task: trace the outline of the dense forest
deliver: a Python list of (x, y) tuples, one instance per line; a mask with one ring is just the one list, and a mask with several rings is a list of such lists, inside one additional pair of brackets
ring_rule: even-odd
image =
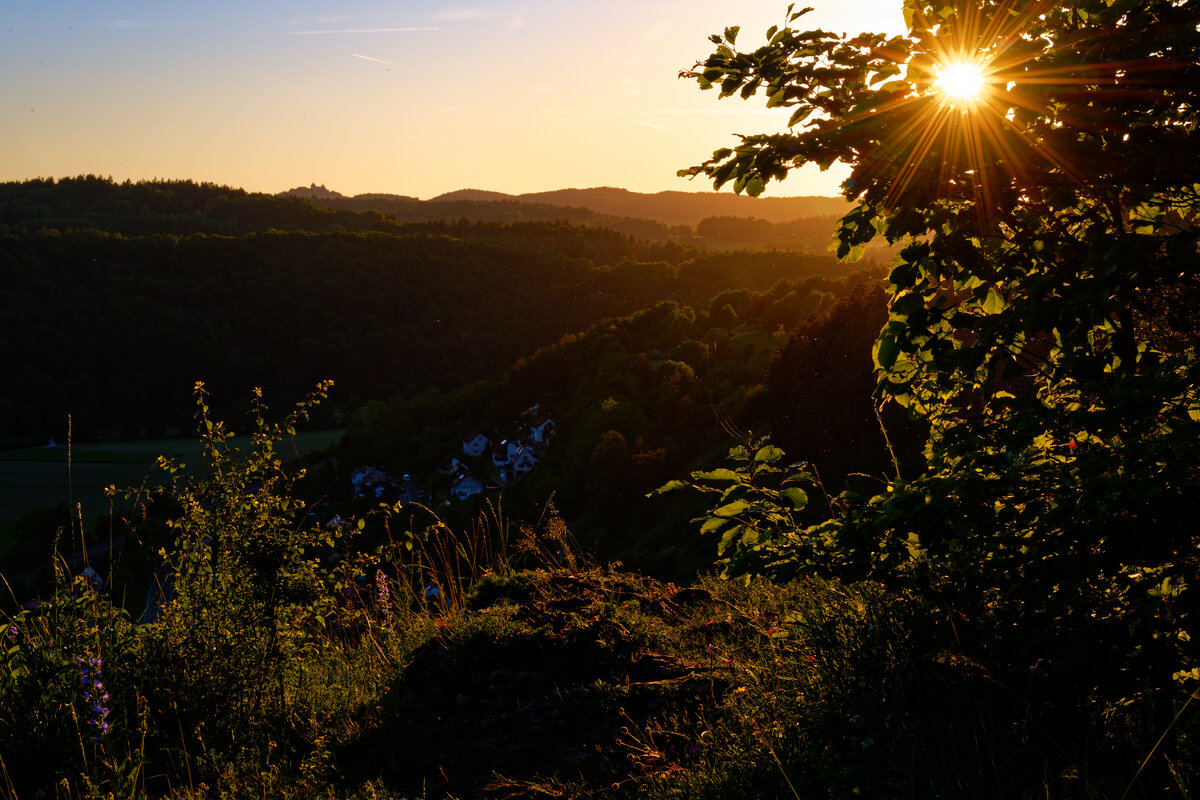
[(285, 403), (296, 399), (319, 378), (335, 380), (335, 403), (350, 408), (358, 402), (495, 376), (520, 356), (592, 324), (667, 300), (699, 306), (726, 289), (764, 290), (781, 281), (846, 273), (831, 256), (794, 253), (708, 254), (671, 243), (636, 240), (608, 229), (578, 227), (565, 222), (483, 223), (459, 221), (400, 224), (381, 215), (319, 208), (301, 200), (184, 182), (123, 184), (89, 177), (0, 185), (0, 341), (4, 388), (0, 393), (0, 435), (12, 445), (64, 437), (67, 414), (72, 414), (75, 437), (132, 436), (190, 427), (189, 391), (195, 380), (206, 380), (224, 403), (258, 385)]
[[(711, 559), (712, 541), (678, 536), (698, 510), (691, 500), (647, 496), (667, 480), (720, 457), (732, 435), (773, 433), (778, 441), (808, 455), (834, 495), (856, 481), (880, 484), (893, 467), (870, 401), (872, 363), (864, 355), (886, 315), (886, 299), (876, 276), (865, 272), (841, 280), (819, 278), (782, 282), (765, 291), (726, 290), (697, 309), (668, 300), (621, 318), (613, 318), (521, 357), (502, 377), (446, 391), (431, 389), (369, 403), (353, 416), (349, 432), (336, 453), (347, 465), (378, 464), (390, 472), (430, 476), (470, 430), (510, 431), (522, 411), (536, 404), (555, 421), (555, 437), (538, 468), (503, 492), (505, 508), (518, 517), (534, 516), (551, 496), (585, 550), (603, 561), (615, 559), (659, 577), (683, 579)], [(921, 429), (902, 414), (888, 413), (888, 431), (909, 464), (920, 462)], [(474, 504), (452, 513), (457, 520), (476, 512)]]

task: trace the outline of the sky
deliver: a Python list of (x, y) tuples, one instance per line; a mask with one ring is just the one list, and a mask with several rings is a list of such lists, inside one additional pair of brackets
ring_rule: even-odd
[[(456, 3), (368, 0), (265, 2), (261, 0), (5, 0), (0, 15), (0, 181), (96, 174), (120, 180), (193, 179), (271, 193), (316, 183), (348, 195), (373, 192), (429, 197), (463, 188), (519, 193), (612, 185), (640, 192), (710, 190), (708, 184), (675, 176), (742, 134), (781, 131), (788, 113), (764, 108), (765, 100), (720, 99), (677, 75), (711, 53), (709, 35), (740, 24), (739, 46), (757, 47), (769, 26), (784, 23), (787, 3), (780, 0), (484, 0)], [(802, 20), (804, 28), (901, 33), (901, 0), (808, 0), (817, 9)], [(768, 190), (769, 196), (834, 195), (846, 173), (836, 166), (825, 173), (808, 167)]]

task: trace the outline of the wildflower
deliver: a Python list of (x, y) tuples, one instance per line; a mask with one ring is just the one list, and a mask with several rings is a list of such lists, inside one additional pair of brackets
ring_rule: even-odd
[(109, 729), (107, 718), (110, 712), (108, 705), (111, 696), (105, 689), (101, 678), (102, 658), (80, 658), (75, 659), (79, 668), (82, 687), (82, 698), (88, 706), (89, 714), (86, 722), (93, 731), (93, 739), (98, 741)]
[(390, 597), (390, 591), (386, 581), (386, 577), (382, 571), (375, 573), (375, 580), (377, 588), (377, 598), (378, 604), (382, 607), (387, 607)]
[(15, 624), (11, 624), (7, 632), (7, 638), (10, 643), (15, 641), (17, 637), (19, 632), (17, 627)]
[(386, 574), (381, 570), (375, 573), (375, 579), (377, 590), (377, 606), (384, 621), (389, 625), (392, 621), (392, 610), (390, 600), (390, 590)]

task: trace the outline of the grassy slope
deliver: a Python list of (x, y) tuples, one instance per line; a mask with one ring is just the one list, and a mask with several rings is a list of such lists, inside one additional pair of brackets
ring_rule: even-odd
[[(1104, 750), (1098, 742), (1064, 741), (1037, 720), (1044, 713), (990, 675), (985, 667), (935, 643), (917, 605), (873, 585), (848, 586), (815, 578), (782, 585), (703, 578), (687, 589), (614, 570), (587, 569), (485, 577), (461, 613), (419, 618), (395, 639), (408, 648), (378, 680), (330, 753), (340, 795), (439, 798), (701, 798), (910, 797), (979, 798), (1056, 797), (1155, 796), (1133, 778), (1137, 761)], [(346, 713), (331, 696), (325, 719)], [(398, 632), (378, 630), (383, 652)]]
[[(136, 727), (108, 739), (102, 778), (115, 781), (126, 756), (150, 758), (152, 769), (134, 782), (150, 796), (192, 800), (223, 797), (509, 800), (544, 798), (907, 798), (1160, 797), (1131, 781), (1138, 763), (1090, 741), (1057, 738), (1043, 723), (1060, 715), (1049, 703), (1035, 708), (1022, 693), (999, 684), (984, 666), (961, 656), (945, 636), (931, 638), (919, 605), (872, 585), (849, 586), (813, 578), (784, 585), (703, 578), (686, 589), (611, 569), (583, 568), (489, 573), (467, 595), (465, 608), (408, 610), (406, 582), (393, 582), (389, 607), (368, 601), (366, 616), (328, 621), (278, 672), (283, 718), (273, 712), (243, 720), (250, 747), (238, 755), (188, 752), (179, 746), (182, 728), (151, 726), (149, 740)], [(160, 662), (178, 675), (208, 675), (188, 691), (225, 690), (230, 668), (220, 662), (175, 664), (171, 653), (136, 644), (165, 641), (147, 625), (122, 652), (105, 661), (105, 680), (118, 698), (134, 680), (157, 718), (171, 720), (156, 689)], [(70, 752), (72, 729), (36, 731), (44, 745), (17, 740), (8, 737), (7, 769), (19, 798), (49, 793), (64, 768), (39, 749), (55, 743)], [(32, 653), (57, 649), (35, 646), (36, 626), (22, 621), (21, 646)], [(77, 692), (78, 676), (64, 673), (66, 692)], [(168, 693), (172, 710), (194, 697)], [(253, 747), (265, 731), (274, 731), (265, 750)], [(962, 618), (955, 630), (966, 634), (971, 621)]]
[(315, 790), (341, 797), (450, 798), (607, 798), (976, 797), (1022, 797), (1063, 788), (1055, 745), (1028, 724), (1026, 710), (971, 666), (942, 654), (921, 654), (912, 635), (915, 607), (870, 585), (848, 586), (812, 579), (783, 586), (704, 579), (685, 589), (624, 572), (596, 569), (533, 571), (484, 578), (461, 612), (378, 619), (354, 640), (331, 644), (309, 662), (292, 708), (321, 722), (311, 731), (326, 748), (321, 780), (275, 773), (266, 791), (283, 797)]

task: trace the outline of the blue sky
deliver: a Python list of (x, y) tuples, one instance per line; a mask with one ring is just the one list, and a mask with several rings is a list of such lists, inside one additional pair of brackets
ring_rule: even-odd
[[(782, 115), (752, 102), (719, 100), (676, 75), (709, 53), (708, 35), (738, 24), (747, 46), (784, 18), (786, 2), (690, 0), (584, 2), (536, 0), (448, 3), (380, 2), (233, 2), (8, 0), (0, 17), (0, 181), (94, 173), (122, 179), (187, 178), (273, 192), (316, 181), (344, 193), (385, 192), (426, 197), (468, 187), (515, 193), (570, 187), (618, 186), (638, 191), (707, 188), (675, 177), (675, 170), (694, 164), (741, 133), (779, 130)], [(812, 0), (817, 7), (805, 26), (852, 32), (900, 30), (900, 0)], [(825, 175), (803, 172), (782, 185), (774, 194), (834, 194), (841, 179), (836, 169)]]

